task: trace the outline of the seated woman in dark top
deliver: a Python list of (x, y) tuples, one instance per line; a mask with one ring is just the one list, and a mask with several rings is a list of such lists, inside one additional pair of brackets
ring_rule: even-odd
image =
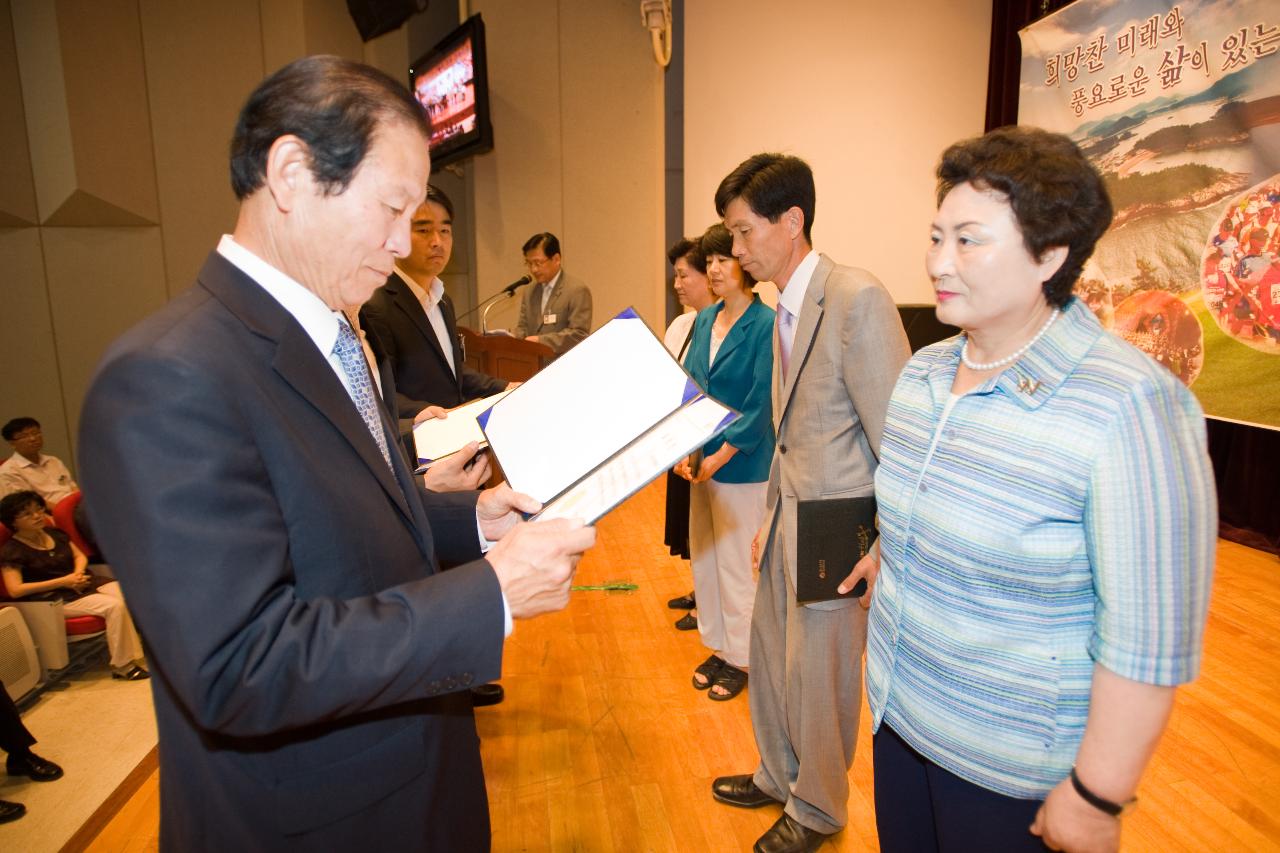
[(150, 676), (139, 663), (143, 655), (141, 644), (126, 606), (118, 583), (87, 573), (88, 559), (61, 530), (48, 526), (47, 508), (42, 498), (34, 491), (19, 491), (0, 499), (0, 520), (12, 533), (12, 538), (0, 548), (0, 575), (10, 597), (65, 601), (66, 614), (100, 616), (104, 619), (114, 678), (139, 681)]

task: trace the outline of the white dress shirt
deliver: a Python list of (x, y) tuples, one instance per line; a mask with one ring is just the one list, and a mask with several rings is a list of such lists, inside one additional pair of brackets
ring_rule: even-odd
[(18, 491), (35, 491), (46, 501), (51, 508), (79, 488), (66, 467), (58, 458), (41, 453), (35, 463), (18, 453), (14, 454), (0, 465), (0, 497)]

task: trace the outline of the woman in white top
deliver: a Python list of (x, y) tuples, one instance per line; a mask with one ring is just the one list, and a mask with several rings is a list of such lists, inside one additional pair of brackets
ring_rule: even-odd
[[(674, 270), (673, 288), (681, 305), (691, 309), (677, 316), (671, 323), (664, 336), (664, 343), (674, 357), (683, 364), (697, 314), (715, 301), (706, 272), (706, 259), (697, 240), (681, 238), (667, 252), (668, 259)], [(689, 534), (689, 482), (668, 471), (666, 497), (666, 516), (664, 540), (672, 555), (690, 559)], [(692, 611), (676, 621), (675, 626), (680, 630), (692, 630), (697, 627), (694, 591), (668, 601), (668, 607)]]

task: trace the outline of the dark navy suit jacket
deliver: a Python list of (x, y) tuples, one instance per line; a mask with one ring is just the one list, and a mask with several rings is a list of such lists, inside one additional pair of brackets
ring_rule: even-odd
[(427, 405), (436, 405), (451, 408), (476, 398), (495, 394), (503, 390), (509, 382), (477, 371), (464, 363), (462, 349), (457, 336), (456, 318), (452, 300), (445, 293), (440, 305), (451, 346), (456, 372), (451, 370), (438, 338), (420, 302), (399, 274), (392, 274), (361, 310), (360, 317), (364, 329), (378, 335), (395, 377), (397, 417), (411, 421)]
[[(214, 252), (191, 288), (118, 340), (105, 355), (86, 397), (79, 430), (83, 480), (93, 524), (118, 576), (147, 649), (160, 736), (161, 844), (165, 850), (487, 850), (490, 827), (468, 686), (500, 677), (504, 609), (496, 576), (478, 554), (474, 494), (432, 496), (420, 489), (400, 454), (393, 453), (394, 476), (330, 365), (297, 321), (247, 275)], [(441, 574), (437, 558), (465, 564)], [(394, 426), (384, 411), (384, 429), (393, 438)]]

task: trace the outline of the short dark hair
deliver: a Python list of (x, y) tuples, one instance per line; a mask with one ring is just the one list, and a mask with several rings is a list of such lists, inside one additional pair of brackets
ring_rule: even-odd
[(722, 218), (729, 203), (740, 197), (755, 214), (776, 223), (782, 214), (792, 207), (798, 207), (804, 216), (803, 231), (805, 240), (811, 244), (811, 230), (814, 218), (816, 194), (812, 170), (805, 161), (797, 157), (773, 153), (760, 153), (747, 159), (722, 180), (715, 194), (715, 209)]
[(681, 257), (685, 260), (700, 273), (705, 275), (706, 271), (705, 255), (700, 250), (699, 241), (685, 237), (681, 237), (667, 250), (667, 258), (672, 267)]
[(951, 145), (943, 154), (937, 170), (937, 200), (939, 205), (953, 188), (968, 183), (979, 189), (997, 191), (1008, 199), (1028, 252), (1038, 260), (1049, 248), (1065, 246), (1068, 254), (1059, 270), (1042, 285), (1047, 303), (1060, 308), (1070, 301), (1072, 290), (1097, 242), (1112, 222), (1113, 208), (1101, 175), (1069, 137), (1032, 127), (1007, 126)]
[(25, 512), (27, 508), (33, 504), (47, 512), (48, 507), (45, 501), (37, 492), (29, 490), (22, 490), (7, 495), (0, 500), (0, 522), (12, 532), (15, 528), (15, 524), (17, 517)]
[(557, 237), (549, 232), (541, 232), (530, 237), (523, 245), (521, 254), (527, 254), (536, 249), (541, 248), (544, 254), (548, 259), (561, 253), (560, 243)]
[(36, 419), (29, 417), (18, 417), (10, 420), (0, 429), (0, 433), (6, 441), (10, 441), (20, 433), (32, 427), (38, 428), (42, 427)]
[(425, 202), (432, 202), (438, 204), (445, 209), (449, 219), (451, 222), (454, 216), (454, 208), (451, 199), (440, 189), (434, 185), (428, 184)]
[[(721, 223), (715, 223), (706, 230), (699, 241), (699, 248), (704, 259), (713, 254), (736, 259), (732, 253), (732, 236), (728, 229)], [(756, 283), (756, 279), (739, 265), (746, 289), (752, 288)]]
[(238, 118), (230, 148), (230, 182), (237, 198), (244, 201), (265, 183), (267, 157), (272, 144), (283, 135), (293, 134), (303, 141), (309, 150), (311, 172), (327, 196), (344, 192), (365, 157), (380, 126), (397, 120), (421, 131), (424, 147), (431, 132), (423, 109), (404, 86), (382, 72), (368, 66), (334, 56), (319, 55), (295, 60), (267, 77), (248, 98)]

